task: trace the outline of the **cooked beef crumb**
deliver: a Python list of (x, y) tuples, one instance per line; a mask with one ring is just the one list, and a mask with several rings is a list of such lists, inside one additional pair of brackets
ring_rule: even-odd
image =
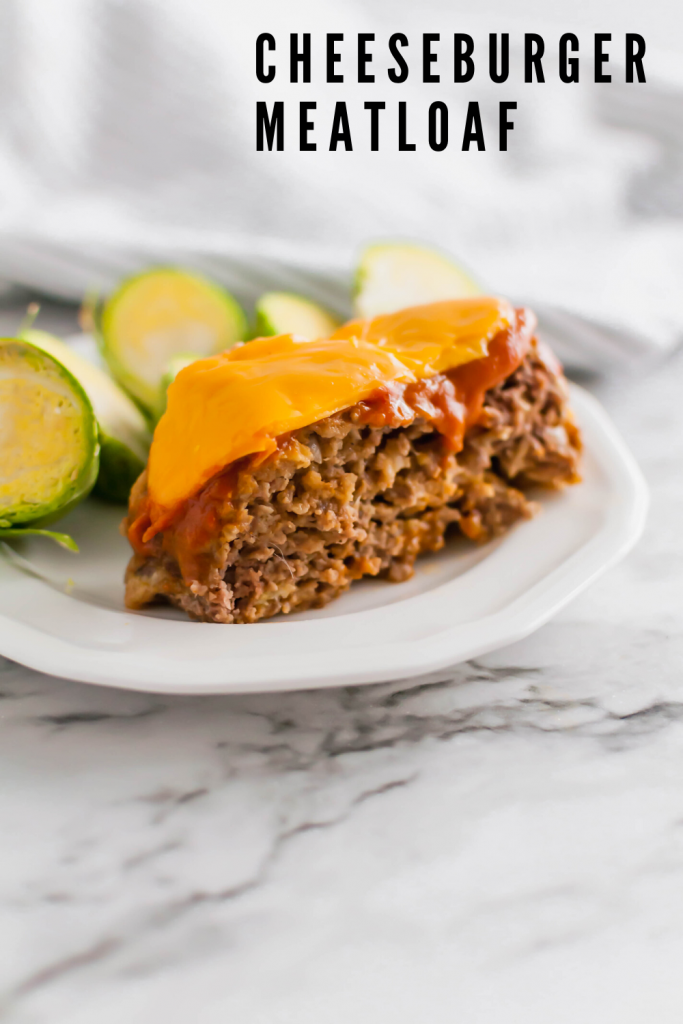
[[(463, 450), (456, 455), (446, 450), (441, 436), (419, 415), (405, 428), (367, 426), (357, 406), (296, 431), (275, 454), (255, 469), (246, 464), (218, 515), (221, 527), (195, 579), (185, 582), (171, 546), (158, 535), (152, 555), (132, 557), (126, 576), (126, 603), (136, 609), (158, 599), (169, 601), (199, 620), (227, 623), (249, 623), (274, 615), (323, 606), (347, 589), (352, 581), (368, 574), (398, 581), (410, 578), (417, 555), (442, 548), (449, 527), (480, 543), (491, 539), (537, 510), (520, 488), (541, 485), (557, 488), (576, 481), (581, 441), (567, 405), (566, 382), (553, 356), (535, 342), (519, 369), (488, 393), (478, 423), (467, 431)], [(147, 488), (144, 473), (131, 495), (131, 523)]]

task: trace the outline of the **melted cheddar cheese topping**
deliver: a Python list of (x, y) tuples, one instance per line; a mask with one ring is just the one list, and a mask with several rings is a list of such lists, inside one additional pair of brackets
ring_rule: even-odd
[(418, 306), (365, 321), (357, 319), (342, 326), (327, 340), (307, 341), (288, 335), (257, 339), (216, 356), (199, 360), (181, 371), (169, 388), (167, 409), (156, 427), (148, 465), (148, 492), (155, 521), (163, 517), (202, 488), (210, 478), (237, 459), (257, 452), (266, 456), (277, 448), (277, 438), (367, 399), (379, 387), (393, 382), (410, 383), (487, 356), (489, 340), (514, 323), (514, 311), (506, 301), (488, 296)]

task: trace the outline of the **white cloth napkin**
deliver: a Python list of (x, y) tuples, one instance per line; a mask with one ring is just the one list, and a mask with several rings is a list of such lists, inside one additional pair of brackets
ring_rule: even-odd
[[(88, 289), (111, 289), (118, 278), (151, 263), (180, 263), (198, 268), (223, 283), (248, 305), (266, 288), (297, 290), (347, 313), (352, 269), (360, 245), (377, 238), (404, 238), (436, 244), (468, 265), (488, 289), (534, 305), (564, 361), (591, 369), (631, 363), (670, 351), (683, 336), (683, 308), (678, 297), (683, 271), (683, 85), (662, 59), (647, 55), (648, 84), (627, 86), (615, 60), (612, 85), (589, 85), (592, 36), (584, 35), (582, 85), (562, 85), (555, 74), (558, 31), (544, 29), (548, 50), (546, 84), (525, 86), (520, 70), (521, 34), (491, 8), (489, 20), (452, 22), (447, 6), (424, 4), (257, 0), (242, 6), (204, 0), (7, 0), (0, 13), (4, 52), (0, 104), (0, 278), (75, 301)], [(316, 100), (317, 153), (300, 153), (292, 129), (285, 153), (256, 153), (254, 112), (257, 99), (285, 99), (287, 119), (297, 121), (299, 99)], [(470, 86), (452, 85), (449, 36), (455, 29), (473, 32), (480, 65)], [(487, 31), (510, 28), (513, 54), (511, 81), (502, 87), (486, 81)], [(289, 84), (285, 58), (290, 30), (313, 34), (314, 56), (312, 84)], [(452, 146), (440, 154), (428, 150), (426, 134), (426, 107), (437, 98), (450, 105)], [(273, 86), (258, 85), (254, 72), (254, 39), (264, 29), (278, 38), (278, 77)], [(387, 83), (387, 37), (398, 28), (409, 36), (410, 77), (403, 87)], [(459, 148), (466, 102), (479, 100), (487, 129), (488, 151), (463, 153)], [(332, 107), (336, 99), (347, 100), (355, 145), (352, 153), (327, 151)], [(344, 86), (324, 84), (324, 32), (344, 31)], [(374, 32), (376, 86), (358, 86), (355, 81), (355, 37), (361, 31)], [(421, 84), (421, 31), (442, 32), (438, 47), (441, 84)], [(519, 101), (508, 153), (497, 152), (497, 108), (499, 99)], [(366, 99), (385, 99), (380, 153), (370, 153)], [(396, 153), (397, 101), (406, 100), (416, 153)]]

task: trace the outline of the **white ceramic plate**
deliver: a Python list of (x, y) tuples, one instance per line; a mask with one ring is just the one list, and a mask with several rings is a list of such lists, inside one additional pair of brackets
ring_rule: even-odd
[(360, 581), (327, 608), (251, 625), (220, 625), (191, 622), (171, 608), (133, 614), (124, 609), (122, 579), (130, 549), (117, 530), (122, 510), (89, 499), (59, 525), (77, 539), (82, 554), (72, 555), (43, 540), (25, 540), (20, 548), (3, 545), (0, 561), (0, 654), (43, 672), (92, 683), (168, 693), (221, 693), (290, 689), (368, 683), (435, 671), (515, 641), (538, 628), (595, 578), (627, 553), (641, 534), (647, 507), (647, 489), (640, 471), (599, 403), (583, 389), (572, 387), (572, 402), (586, 442), (583, 483), (562, 493), (540, 496), (543, 512), (494, 543), (481, 548), (457, 539), (437, 555), (420, 559), (413, 579), (399, 585), (377, 580)]

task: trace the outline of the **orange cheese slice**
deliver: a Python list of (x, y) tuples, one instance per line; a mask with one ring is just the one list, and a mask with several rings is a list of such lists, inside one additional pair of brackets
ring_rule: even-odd
[(148, 495), (157, 520), (197, 492), (215, 474), (243, 455), (275, 451), (278, 437), (351, 406), (369, 397), (378, 387), (393, 382), (409, 383), (487, 356), (487, 342), (514, 322), (514, 311), (506, 301), (488, 296), (429, 304), (366, 320), (351, 321), (340, 328), (329, 340), (305, 341), (289, 335), (258, 339), (213, 357), (202, 359), (181, 370), (169, 389), (167, 409), (156, 427), (148, 464)]

